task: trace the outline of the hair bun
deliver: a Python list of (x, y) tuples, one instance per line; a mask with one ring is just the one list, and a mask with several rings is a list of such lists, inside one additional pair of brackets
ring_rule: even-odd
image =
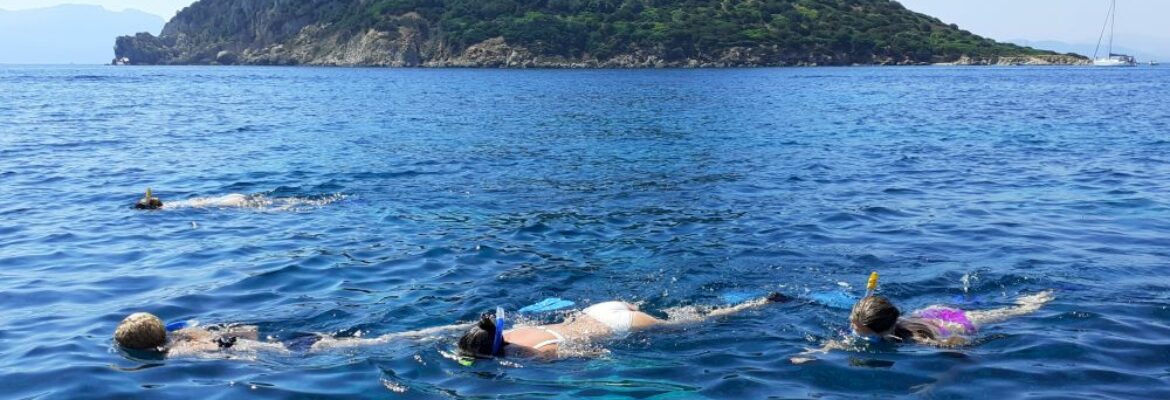
[(493, 331), (494, 333), (495, 327), (495, 323), (492, 317), (487, 315), (483, 315), (477, 325), (481, 329), (488, 331)]

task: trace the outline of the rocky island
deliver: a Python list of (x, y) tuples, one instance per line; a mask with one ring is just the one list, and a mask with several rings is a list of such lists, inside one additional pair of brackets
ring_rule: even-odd
[(1083, 56), (1050, 52), (993, 41), (906, 8), (890, 0), (300, 0), (200, 0), (178, 13), (157, 36), (145, 33), (117, 38), (115, 48), (116, 61), (139, 65), (199, 64), (374, 66), (399, 67), (483, 67), (622, 68), (667, 67), (749, 67), (760, 66), (974, 64), (1080, 64), (1089, 61)]

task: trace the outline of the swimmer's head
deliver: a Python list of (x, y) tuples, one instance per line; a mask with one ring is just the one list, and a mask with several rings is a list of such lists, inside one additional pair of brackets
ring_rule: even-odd
[(136, 202), (135, 208), (140, 209), (152, 210), (159, 209), (163, 207), (163, 203), (158, 198), (153, 196), (151, 188), (147, 188), (145, 194), (143, 198)]
[(891, 332), (895, 326), (900, 315), (900, 311), (886, 298), (881, 296), (867, 296), (854, 305), (850, 317), (851, 324), (855, 332), (862, 335), (869, 335), (884, 336)]
[(119, 324), (114, 335), (116, 342), (122, 347), (133, 350), (146, 350), (159, 348), (166, 344), (166, 329), (161, 319), (149, 313), (136, 313), (127, 317)]
[(504, 342), (497, 351), (493, 352), (497, 329), (494, 317), (489, 314), (484, 314), (478, 323), (459, 339), (458, 346), (461, 355), (469, 357), (480, 358), (486, 358), (504, 356), (504, 348), (508, 344)]

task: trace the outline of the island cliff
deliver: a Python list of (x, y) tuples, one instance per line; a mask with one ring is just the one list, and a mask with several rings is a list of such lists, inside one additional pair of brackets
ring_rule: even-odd
[(135, 64), (202, 64), (311, 65), (413, 67), (547, 67), (570, 68), (723, 67), (878, 64), (882, 65), (951, 64), (1072, 64), (1088, 62), (1085, 58), (995, 42), (907, 9), (889, 0), (330, 0), (200, 0), (177, 14), (158, 36), (145, 33), (117, 38), (114, 59)]

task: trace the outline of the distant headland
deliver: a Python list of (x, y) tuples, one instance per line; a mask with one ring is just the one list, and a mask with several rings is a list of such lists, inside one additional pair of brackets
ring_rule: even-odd
[(511, 0), (302, 0), (200, 0), (177, 14), (157, 37), (146, 32), (116, 39), (115, 62), (138, 65), (326, 65), (330, 66), (568, 68), (736, 67), (848, 65), (1003, 64), (1085, 64), (1085, 57), (996, 42), (907, 9), (893, 0), (554, 0), (535, 2)]

